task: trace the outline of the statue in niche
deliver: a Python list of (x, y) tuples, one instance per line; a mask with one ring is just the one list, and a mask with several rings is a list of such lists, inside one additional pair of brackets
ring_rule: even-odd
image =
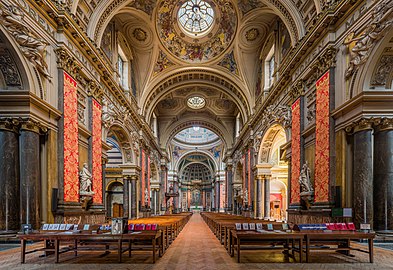
[(147, 208), (149, 196), (148, 191), (147, 187), (146, 189), (145, 187), (145, 196), (144, 194), (145, 204)]
[(314, 191), (312, 185), (311, 186), (310, 174), (311, 172), (307, 162), (303, 165), (299, 178), (299, 180), (301, 191), (301, 193), (305, 193), (312, 192)]
[(248, 205), (248, 190), (249, 189), (245, 188), (243, 194), (243, 199), (246, 206)]
[(92, 174), (89, 172), (87, 163), (83, 163), (83, 168), (79, 174), (80, 178), (80, 194), (83, 195), (93, 195), (94, 193), (92, 190)]

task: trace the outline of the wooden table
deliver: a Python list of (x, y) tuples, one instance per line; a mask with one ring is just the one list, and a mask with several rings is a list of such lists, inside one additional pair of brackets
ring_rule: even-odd
[[(304, 233), (294, 232), (269, 232), (245, 231), (241, 231), (231, 230), (231, 240), (230, 247), (231, 245), (230, 253), (233, 258), (234, 254), (234, 251), (237, 250), (237, 262), (240, 263), (240, 255), (241, 245), (255, 245), (268, 244), (273, 243), (282, 242), (282, 247), (266, 247), (265, 250), (278, 249), (283, 249), (287, 251), (292, 251), (292, 255), (294, 255), (294, 251), (299, 252), (300, 262), (302, 262), (302, 256)], [(294, 247), (297, 240), (299, 248)]]
[[(375, 237), (375, 233), (370, 233), (350, 231), (333, 231), (331, 232), (307, 232), (305, 235), (306, 245), (305, 249), (306, 255), (306, 262), (309, 262), (310, 253), (312, 250), (327, 251), (335, 250), (336, 251), (349, 251), (354, 250), (370, 254), (369, 255), (369, 259), (370, 263), (373, 263), (373, 241)], [(362, 239), (368, 239), (368, 251), (361, 249), (357, 248), (353, 248), (349, 245), (351, 240), (359, 240)], [(330, 245), (337, 245), (337, 248), (325, 248)], [(310, 246), (314, 244), (316, 246)], [(324, 246), (317, 246), (322, 245)]]
[[(122, 253), (128, 250), (129, 252), (129, 256), (131, 256), (131, 246), (134, 241), (151, 241), (153, 254), (153, 264), (156, 260), (157, 246), (160, 257), (163, 251), (162, 231), (143, 231), (136, 234), (104, 234), (72, 233), (66, 232), (68, 233), (38, 233), (18, 235), (18, 237), (21, 241), (21, 263), (25, 263), (25, 255), (28, 254), (39, 251), (52, 252), (55, 254), (55, 262), (58, 263), (60, 254), (70, 251), (74, 251), (74, 255), (77, 256), (78, 251), (86, 251), (86, 249), (81, 249), (80, 244), (82, 243), (89, 246), (89, 250), (99, 250), (94, 246), (99, 245), (105, 245), (105, 250), (109, 250), (109, 245), (115, 245), (118, 253), (118, 261), (122, 262)], [(42, 248), (26, 251), (26, 241), (44, 241), (44, 248)], [(73, 243), (73, 247), (64, 251), (60, 251), (60, 243), (63, 242)], [(55, 242), (51, 248), (47, 246), (48, 241)], [(128, 248), (123, 249), (123, 242), (128, 242)]]

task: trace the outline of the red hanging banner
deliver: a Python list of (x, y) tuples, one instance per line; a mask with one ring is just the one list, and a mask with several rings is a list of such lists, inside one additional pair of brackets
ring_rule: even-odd
[(103, 203), (102, 196), (102, 188), (103, 184), (102, 179), (102, 136), (101, 105), (94, 99), (92, 101), (93, 111), (92, 109), (93, 117), (93, 121), (92, 136), (93, 140), (92, 151), (92, 156), (93, 160), (92, 161), (93, 165), (92, 169), (93, 183), (93, 189), (94, 193), (93, 200), (94, 203)]
[(63, 114), (64, 122), (64, 130), (63, 139), (64, 145), (63, 149), (64, 153), (64, 202), (79, 202), (79, 185), (78, 162), (78, 131), (77, 96), (77, 83), (71, 76), (64, 72), (64, 91), (63, 95), (64, 105), (64, 110)]
[(315, 176), (314, 180), (315, 192), (315, 202), (329, 202), (329, 196), (330, 154), (330, 124), (329, 126), (330, 118), (330, 111), (329, 106), (330, 102), (329, 93), (329, 72), (326, 72), (316, 83), (316, 126), (315, 165)]
[(292, 150), (291, 165), (291, 198), (290, 203), (300, 203), (300, 186), (299, 181), (301, 161), (301, 121), (300, 116), (301, 118), (300, 97), (292, 106), (292, 139), (291, 146)]

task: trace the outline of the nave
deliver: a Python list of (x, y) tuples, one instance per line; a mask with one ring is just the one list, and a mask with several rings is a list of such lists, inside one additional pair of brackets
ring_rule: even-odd
[(0, 252), (1, 269), (76, 269), (80, 270), (87, 269), (159, 269), (223, 269), (227, 270), (234, 269), (382, 269), (391, 269), (390, 261), (393, 255), (393, 251), (375, 247), (375, 256), (373, 264), (368, 263), (368, 255), (354, 251), (354, 258), (328, 252), (326, 256), (312, 255), (310, 263), (299, 263), (278, 251), (248, 251), (242, 253), (242, 263), (236, 263), (236, 259), (231, 257), (210, 230), (199, 213), (195, 213), (178, 236), (161, 258), (153, 265), (149, 255), (139, 254), (130, 258), (123, 256), (124, 260), (121, 264), (116, 263), (116, 252), (103, 256), (98, 253), (84, 253), (75, 258), (72, 253), (66, 253), (59, 264), (55, 264), (53, 256), (45, 258), (39, 258), (36, 254), (27, 256), (27, 264), (20, 264), (20, 248)]

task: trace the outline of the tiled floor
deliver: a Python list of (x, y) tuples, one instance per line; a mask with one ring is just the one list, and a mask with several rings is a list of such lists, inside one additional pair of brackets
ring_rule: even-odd
[(120, 264), (114, 263), (118, 260), (116, 254), (110, 254), (102, 257), (100, 253), (87, 254), (81, 254), (74, 258), (72, 253), (67, 253), (60, 256), (61, 263), (55, 265), (53, 256), (45, 258), (39, 258), (37, 252), (26, 256), (27, 264), (20, 265), (20, 249), (13, 249), (0, 252), (0, 269), (65, 269), (69, 270), (78, 269), (106, 269), (110, 270), (127, 269), (184, 269), (188, 270), (201, 269), (223, 269), (227, 270), (236, 269), (379, 269), (393, 269), (393, 251), (386, 250), (376, 247), (375, 251), (374, 264), (368, 263), (368, 255), (358, 252), (353, 252), (354, 258), (332, 253), (323, 253), (324, 255), (315, 255), (311, 257), (311, 263), (298, 263), (287, 257), (279, 251), (243, 252), (240, 264), (236, 263), (235, 258), (230, 257), (203, 221), (199, 214), (194, 214), (183, 230), (166, 252), (163, 257), (158, 260), (156, 264), (151, 264), (151, 256), (141, 253), (129, 258), (124, 254), (124, 262)]

